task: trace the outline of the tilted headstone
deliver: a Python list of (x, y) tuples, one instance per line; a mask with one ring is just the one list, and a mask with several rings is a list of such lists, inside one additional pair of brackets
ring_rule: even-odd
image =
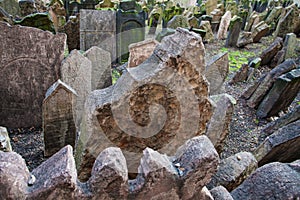
[(42, 103), (47, 90), (60, 76), (60, 70), (59, 68), (64, 56), (66, 37), (63, 33), (54, 35), (52, 33), (43, 31), (35, 28), (16, 26), (8, 26), (7, 24), (0, 22), (0, 36), (1, 40), (0, 47), (1, 52), (0, 57), (0, 66), (1, 70), (0, 81), (0, 99), (1, 103), (0, 108), (0, 125), (12, 128), (38, 126), (42, 126)]
[(236, 47), (237, 45), (238, 40), (239, 36), (242, 26), (242, 18), (239, 17), (235, 15), (230, 21), (229, 30), (228, 36), (227, 37), (225, 46), (228, 47)]
[(225, 39), (227, 35), (227, 31), (230, 23), (231, 17), (231, 12), (229, 11), (227, 11), (222, 17), (221, 21), (217, 35), (217, 39)]
[(281, 50), (283, 45), (283, 41), (282, 38), (276, 38), (272, 44), (266, 49), (262, 52), (260, 57), (261, 59), (261, 64), (262, 66), (265, 65), (269, 64), (277, 53)]
[(116, 12), (108, 10), (89, 10), (81, 9), (80, 12), (80, 49), (85, 51), (89, 49), (94, 46), (96, 46), (111, 53), (111, 60), (112, 62), (116, 60)]
[(230, 95), (226, 94), (220, 94), (222, 95), (217, 95), (209, 96), (216, 105), (216, 108), (215, 108), (211, 119), (207, 127), (206, 134), (205, 132), (206, 135), (211, 141), (219, 154), (222, 152), (225, 140), (230, 131), (229, 128), (231, 121), (234, 109), (234, 104), (236, 104), (236, 100)]
[(237, 47), (243, 47), (247, 45), (248, 44), (254, 43), (253, 42), (252, 33), (250, 32), (241, 32), (241, 33), (238, 39), (237, 43)]
[(74, 148), (75, 147), (76, 135), (75, 118), (73, 114), (75, 107), (75, 102), (77, 94), (71, 87), (62, 82), (63, 81), (57, 80), (48, 90), (45, 98), (43, 104), (43, 127), (44, 149), (44, 156), (48, 157), (51, 156), (65, 146), (69, 144)]
[(85, 102), (86, 98), (91, 91), (91, 84), (92, 64), (90, 60), (82, 55), (78, 50), (73, 50), (63, 62), (61, 66), (61, 80), (75, 90), (78, 96), (76, 97), (74, 109), (75, 123), (77, 129), (79, 129), (80, 125)]
[(152, 54), (155, 48), (159, 43), (155, 40), (153, 39), (149, 39), (147, 40), (129, 45), (129, 53), (130, 51), (128, 62), (128, 68), (137, 66), (149, 58)]
[(286, 36), (284, 40), (283, 47), (286, 51), (285, 52), (284, 59), (286, 59), (290, 58), (295, 57), (296, 49), (297, 45), (299, 45), (300, 46), (297, 40), (297, 38), (295, 34), (293, 33), (289, 33), (287, 34), (286, 35)]
[(265, 139), (262, 143), (254, 152), (255, 157), (258, 161), (259, 166), (265, 165), (265, 164), (273, 162), (291, 162), (300, 159), (300, 154), (298, 153), (300, 150), (299, 144), (300, 140), (300, 120), (298, 120), (285, 126), (281, 128)]
[(90, 60), (92, 65), (91, 86), (91, 90), (102, 89), (108, 87), (112, 85), (111, 64), (111, 58), (110, 53), (98, 47), (94, 46), (85, 52), (84, 55), (86, 57)]
[(273, 116), (277, 114), (282, 110), (284, 110), (290, 105), (297, 95), (300, 90), (300, 69), (298, 68), (280, 76), (275, 82), (272, 88), (271, 89), (264, 98), (262, 102), (260, 104), (258, 108), (256, 113), (258, 117), (263, 118)]
[[(234, 199), (271, 199), (275, 197), (278, 199), (297, 199), (300, 194), (300, 186), (299, 182), (300, 178), (300, 174), (298, 169), (300, 168), (300, 159), (292, 163), (281, 163), (277, 162), (271, 163), (259, 168), (247, 179), (237, 188), (230, 193)], [(282, 186), (284, 189), (282, 190)]]
[(218, 93), (220, 93), (224, 82), (227, 76), (228, 76), (229, 70), (228, 54), (226, 51), (225, 53), (221, 53), (214, 56), (208, 61), (204, 74), (208, 81), (210, 85), (209, 84), (210, 95), (220, 94)]
[(103, 149), (110, 146), (117, 146), (123, 149), (129, 167), (130, 173), (136, 173), (137, 163), (139, 163), (140, 153), (144, 148), (148, 147), (159, 149), (163, 153), (169, 153), (173, 152), (188, 139), (197, 135), (203, 134), (207, 123), (211, 116), (211, 105), (208, 99), (208, 87), (206, 79), (202, 75), (205, 68), (205, 50), (200, 36), (194, 33), (184, 29), (178, 28), (175, 34), (165, 37), (162, 41), (156, 48), (150, 58), (138, 66), (133, 68), (129, 68), (127, 73), (123, 74), (113, 86), (102, 90), (96, 90), (91, 93), (88, 98), (85, 105), (85, 111), (81, 127), (81, 132), (76, 150), (76, 157), (78, 173), (81, 180), (86, 180), (89, 176), (92, 166), (92, 162)]
[(7, 152), (12, 151), (12, 147), (11, 147), (9, 135), (7, 129), (5, 127), (1, 127), (0, 125), (0, 151), (2, 151)]
[(254, 42), (259, 42), (261, 38), (267, 35), (269, 31), (269, 26), (263, 21), (261, 21), (261, 22), (254, 26), (253, 29), (252, 33), (253, 41)]

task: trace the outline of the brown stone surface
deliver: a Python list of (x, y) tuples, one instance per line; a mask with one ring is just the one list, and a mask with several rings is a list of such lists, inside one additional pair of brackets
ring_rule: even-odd
[(129, 68), (138, 66), (140, 64), (149, 58), (152, 54), (155, 48), (159, 43), (154, 39), (149, 39), (144, 41), (132, 44), (129, 45), (129, 53), (128, 66)]
[(254, 25), (254, 30), (252, 32), (253, 42), (259, 42), (262, 37), (266, 36), (269, 31), (269, 26), (263, 21), (259, 23), (255, 26)]
[(47, 92), (43, 104), (43, 126), (44, 148), (44, 155), (48, 157), (59, 151), (60, 149), (69, 144), (74, 148), (75, 147), (76, 135), (75, 119), (73, 115), (73, 111), (75, 106), (75, 102), (77, 94), (74, 90), (64, 83), (59, 80), (51, 86)]
[(219, 28), (217, 35), (217, 39), (226, 39), (227, 37), (227, 31), (230, 23), (231, 17), (231, 13), (230, 11), (226, 11), (226, 12), (222, 17)]
[(68, 21), (64, 26), (62, 30), (67, 36), (67, 44), (69, 51), (70, 52), (75, 49), (80, 49), (80, 34), (79, 15), (77, 15), (77, 16), (70, 19)]
[[(130, 68), (129, 72), (120, 77), (115, 85), (103, 90), (97, 90), (92, 92), (87, 100), (81, 128), (81, 133), (76, 151), (76, 155), (77, 167), (80, 179), (85, 180), (88, 178), (91, 170), (91, 164), (98, 154), (105, 148), (111, 146), (116, 146), (121, 148), (126, 158), (129, 171), (136, 173), (142, 150), (149, 147), (164, 153), (171, 154), (188, 139), (204, 133), (207, 123), (211, 116), (211, 105), (208, 98), (208, 85), (201, 73), (204, 69), (204, 48), (200, 36), (183, 29), (178, 29), (175, 34), (165, 37), (160, 45), (158, 45), (151, 57), (139, 66), (134, 68)], [(197, 57), (193, 57), (196, 53)]]
[(0, 199), (25, 199), (27, 191), (27, 182), (30, 176), (30, 174), (26, 166), (25, 160), (18, 154), (14, 152), (6, 152), (0, 151)]
[(0, 80), (0, 98), (1, 104), (0, 121), (1, 125), (11, 128), (38, 126), (42, 126), (42, 101), (47, 90), (60, 76), (60, 72), (59, 68), (64, 55), (66, 36), (63, 34), (54, 34), (34, 28), (17, 26), (9, 26), (1, 22), (0, 23), (0, 36), (1, 40), (0, 47), (1, 51), (0, 58), (0, 67), (1, 71)]
[(279, 51), (280, 51), (283, 45), (283, 41), (282, 38), (276, 38), (272, 44), (266, 49), (263, 51), (260, 57), (262, 60), (261, 59), (261, 64), (262, 66), (265, 65), (269, 64), (277, 53)]

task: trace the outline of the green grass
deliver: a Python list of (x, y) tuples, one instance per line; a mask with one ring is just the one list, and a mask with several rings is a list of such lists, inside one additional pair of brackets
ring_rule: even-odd
[(121, 75), (117, 69), (112, 69), (112, 83), (115, 84), (118, 79)]

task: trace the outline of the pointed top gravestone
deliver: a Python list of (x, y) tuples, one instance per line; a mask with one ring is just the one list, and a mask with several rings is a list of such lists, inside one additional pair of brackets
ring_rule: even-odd
[(54, 83), (60, 76), (60, 72), (59, 68), (64, 56), (66, 38), (66, 34), (53, 34), (36, 28), (16, 26), (11, 26), (0, 22), (0, 36), (1, 40), (0, 47), (0, 95), (0, 121), (1, 125), (11, 128), (15, 128), (35, 126), (42, 126), (42, 103), (46, 92), (50, 85)]

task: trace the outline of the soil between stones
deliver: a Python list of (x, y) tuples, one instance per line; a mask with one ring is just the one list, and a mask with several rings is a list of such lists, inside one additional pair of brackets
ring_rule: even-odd
[[(240, 97), (244, 90), (250, 86), (256, 78), (260, 77), (260, 75), (270, 70), (269, 68), (262, 66), (255, 73), (253, 79), (248, 82), (243, 82), (232, 85), (227, 84), (235, 73), (231, 71), (224, 85), (224, 92), (225, 92), (231, 95), (237, 100), (237, 104), (235, 105), (234, 112), (230, 126), (230, 133), (225, 141), (225, 145), (223, 151), (220, 156), (221, 158), (225, 158), (242, 151), (252, 152), (268, 135), (260, 131), (270, 120), (258, 120), (255, 114), (255, 110), (247, 106), (245, 100)], [(42, 129), (39, 127), (32, 127), (30, 128), (8, 129), (12, 147), (14, 151), (20, 154), (24, 158), (29, 169), (31, 171), (47, 159), (43, 154), (43, 142)], [(248, 51), (254, 52), (256, 56), (259, 56), (260, 52), (266, 48), (273, 40), (269, 37), (267, 38), (263, 38), (261, 43), (251, 44), (246, 47)], [(210, 57), (217, 54), (224, 45), (225, 41), (217, 41), (217, 42), (206, 44), (206, 61), (208, 61)], [(286, 112), (287, 112), (297, 105), (300, 100), (300, 92), (298, 95)], [(229, 48), (228, 51), (234, 51), (239, 50), (234, 48)]]

